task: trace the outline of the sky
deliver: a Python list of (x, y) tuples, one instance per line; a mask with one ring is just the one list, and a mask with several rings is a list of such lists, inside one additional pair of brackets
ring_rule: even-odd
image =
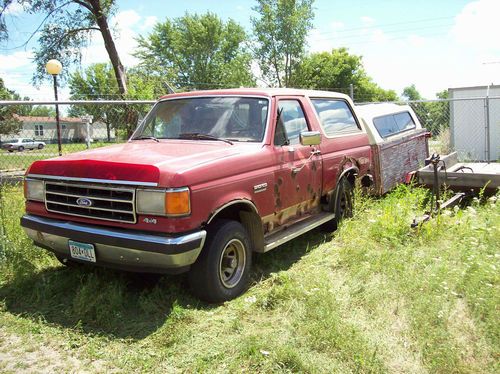
[[(421, 0), (417, 1), (397, 0), (315, 0), (314, 5), (314, 26), (307, 38), (307, 49), (309, 53), (329, 51), (333, 48), (346, 47), (350, 53), (363, 56), (363, 63), (366, 71), (378, 85), (385, 89), (393, 89), (400, 95), (405, 87), (413, 84), (425, 98), (434, 99), (436, 93), (449, 88), (500, 84), (500, 41), (498, 28), (500, 11), (500, 0)], [(155, 24), (169, 18), (179, 17), (187, 13), (204, 13), (208, 10), (225, 20), (231, 17), (251, 33), (250, 18), (258, 15), (252, 10), (256, 1), (231, 0), (221, 0), (214, 2), (195, 0), (176, 1), (166, 0), (117, 0), (118, 11), (110, 22), (116, 32), (117, 49), (125, 66), (130, 67), (136, 64), (137, 60), (132, 54), (136, 46), (135, 38), (148, 35)], [(18, 47), (26, 41), (43, 17), (26, 15), (17, 3), (8, 10), (7, 20), (10, 32), (9, 42), (0, 43), (0, 75), (8, 88), (36, 100), (52, 100), (52, 89), (49, 83), (37, 88), (30, 85), (33, 70), (32, 50), (36, 45), (36, 36), (25, 47)], [(94, 63), (108, 61), (101, 35), (96, 33), (89, 47), (83, 51), (82, 67)], [(67, 100), (69, 92), (67, 87), (61, 89), (60, 97)]]

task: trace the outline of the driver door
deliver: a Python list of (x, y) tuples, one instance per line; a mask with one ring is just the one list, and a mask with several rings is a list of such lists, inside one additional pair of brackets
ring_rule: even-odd
[(303, 110), (303, 106), (300, 99), (294, 98), (284, 98), (279, 100), (277, 104), (278, 112), (274, 140), (275, 153), (277, 157), (277, 167), (274, 174), (275, 216), (274, 224), (279, 226), (299, 219), (318, 210), (321, 195), (322, 161), (318, 149), (314, 146), (303, 146), (300, 142), (300, 133), (311, 129)]

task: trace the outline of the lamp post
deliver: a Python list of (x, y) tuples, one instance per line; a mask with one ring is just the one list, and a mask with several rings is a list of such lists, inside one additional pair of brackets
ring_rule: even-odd
[(53, 76), (54, 93), (56, 104), (55, 102), (56, 116), (56, 126), (57, 132), (58, 148), (59, 156), (63, 155), (62, 154), (61, 137), (61, 132), (60, 123), (58, 102), (57, 79), (57, 75), (61, 74), (62, 68), (62, 64), (58, 60), (52, 59), (46, 63), (46, 69), (47, 73)]

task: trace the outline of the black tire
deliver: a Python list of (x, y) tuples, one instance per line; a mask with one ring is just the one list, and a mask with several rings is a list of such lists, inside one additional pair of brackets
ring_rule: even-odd
[(39, 144), (37, 148), (40, 150), (44, 148), (44, 145), (43, 144)]
[(354, 212), (354, 188), (352, 184), (346, 178), (342, 178), (337, 186), (333, 196), (334, 200), (329, 204), (329, 211), (334, 212), (336, 217), (322, 226), (322, 229), (329, 232), (334, 231), (338, 228), (339, 223), (346, 218), (352, 217)]
[(19, 146), (18, 149), (19, 152), (22, 152), (25, 148), (23, 146)]
[(354, 212), (354, 189), (352, 184), (346, 178), (342, 178), (342, 179), (338, 187), (335, 206), (335, 213), (337, 224), (341, 222), (343, 219), (352, 217)]
[(188, 275), (189, 283), (193, 294), (202, 300), (211, 303), (217, 303), (233, 299), (243, 293), (248, 286), (252, 257), (251, 243), (248, 234), (245, 229), (239, 222), (228, 220), (220, 220), (209, 226), (207, 241), (198, 259), (192, 266)]
[(14, 151), (12, 150), (8, 150), (9, 153), (12, 153)]

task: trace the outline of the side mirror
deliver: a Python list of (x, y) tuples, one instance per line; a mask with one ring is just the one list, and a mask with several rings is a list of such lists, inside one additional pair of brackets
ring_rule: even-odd
[(319, 131), (304, 131), (300, 133), (300, 143), (305, 146), (310, 145), (308, 146), (319, 145), (321, 142), (321, 135)]

